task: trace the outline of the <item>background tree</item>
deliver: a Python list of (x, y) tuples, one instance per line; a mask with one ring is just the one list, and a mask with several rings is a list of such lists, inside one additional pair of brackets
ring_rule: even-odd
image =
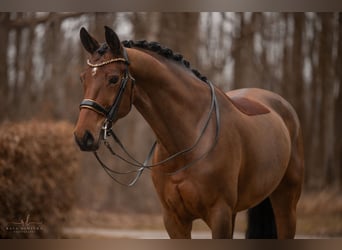
[[(342, 119), (340, 113), (342, 106), (342, 13), (139, 13), (0, 13), (0, 95), (1, 99), (0, 112), (0, 121), (23, 121), (29, 119), (52, 120), (66, 120), (74, 123), (78, 114), (78, 105), (82, 97), (82, 87), (79, 81), (79, 73), (86, 67), (85, 63), (87, 56), (79, 41), (79, 28), (85, 25), (100, 42), (104, 41), (104, 24), (113, 27), (122, 39), (157, 41), (175, 51), (184, 55), (191, 65), (209, 78), (212, 82), (226, 91), (233, 88), (256, 87), (268, 89), (279, 93), (294, 106), (301, 120), (305, 144), (306, 175), (305, 184), (306, 191), (330, 187), (342, 187), (342, 138), (341, 131)], [(84, 153), (82, 159), (82, 174), (78, 180), (80, 206), (100, 210), (128, 211), (155, 212), (160, 210), (148, 173), (144, 175), (137, 188), (126, 189), (114, 184), (98, 166), (91, 155)], [(143, 159), (154, 139), (153, 133), (137, 111), (133, 110), (131, 114), (114, 127), (136, 157)], [(103, 153), (106, 160), (118, 169), (127, 167)], [(130, 205), (134, 201), (134, 206)]]

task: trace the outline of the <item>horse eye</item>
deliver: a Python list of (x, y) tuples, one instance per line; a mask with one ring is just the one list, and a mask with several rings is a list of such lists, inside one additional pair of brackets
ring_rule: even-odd
[(109, 79), (109, 83), (112, 84), (116, 84), (118, 82), (119, 78), (119, 76), (113, 76)]

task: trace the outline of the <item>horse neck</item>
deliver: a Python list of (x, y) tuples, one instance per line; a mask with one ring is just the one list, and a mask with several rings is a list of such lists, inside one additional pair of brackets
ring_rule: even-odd
[(149, 124), (155, 133), (158, 140), (170, 154), (177, 152), (191, 145), (196, 139), (201, 128), (205, 122), (209, 109), (211, 96), (209, 88), (186, 69), (172, 61), (162, 58), (157, 59), (152, 53), (145, 52), (135, 49), (126, 49), (131, 62), (130, 71), (136, 81), (134, 96), (134, 104), (137, 109)]

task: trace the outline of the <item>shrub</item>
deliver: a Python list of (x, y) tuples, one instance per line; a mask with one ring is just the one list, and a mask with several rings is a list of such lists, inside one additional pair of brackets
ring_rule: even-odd
[(73, 126), (66, 122), (45, 122), (32, 121), (23, 123), (3, 123), (0, 127), (0, 237), (4, 238), (53, 238), (60, 237), (63, 224), (67, 219), (75, 198), (75, 179), (78, 168), (78, 151), (73, 140), (72, 132)]

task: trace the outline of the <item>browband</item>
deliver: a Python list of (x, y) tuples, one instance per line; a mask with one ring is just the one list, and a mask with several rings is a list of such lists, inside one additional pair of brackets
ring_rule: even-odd
[(95, 64), (91, 63), (89, 59), (87, 61), (88, 66), (93, 67), (99, 67), (115, 62), (123, 62), (127, 65), (131, 64), (130, 63), (128, 59), (127, 51), (124, 48), (123, 51), (123, 58), (116, 58), (110, 59), (106, 61), (99, 63)]
[(119, 61), (126, 63), (127, 63), (127, 60), (123, 58), (114, 58), (100, 63), (94, 64), (92, 64), (89, 60), (88, 58), (87, 62), (88, 66), (93, 67), (99, 67), (115, 62), (121, 62)]

